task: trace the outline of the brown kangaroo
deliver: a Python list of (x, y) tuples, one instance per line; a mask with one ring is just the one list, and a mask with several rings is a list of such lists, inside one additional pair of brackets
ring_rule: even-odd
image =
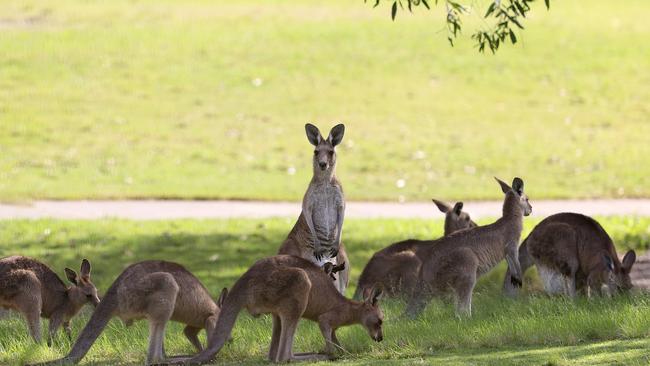
[(96, 306), (100, 301), (97, 295), (97, 290), (90, 279), (91, 266), (89, 260), (83, 259), (80, 271), (80, 276), (73, 270), (65, 268), (66, 276), (73, 286), (66, 286), (56, 273), (46, 265), (34, 259), (21, 256), (12, 256), (0, 259), (0, 307), (17, 310), (26, 318), (31, 336), (37, 342), (41, 342), (41, 335), (40, 316), (49, 320), (49, 325), (47, 341), (49, 347), (52, 343), (52, 339), (62, 324), (67, 337), (71, 339), (70, 321), (87, 302)]
[(426, 244), (419, 244), (416, 249), (422, 261), (418, 284), (419, 291), (413, 291), (407, 307), (407, 313), (412, 316), (418, 314), (426, 305), (431, 297), (444, 294), (452, 290), (456, 299), (456, 310), (459, 315), (471, 315), (471, 305), (473, 289), (479, 277), (488, 272), (505, 257), (512, 274), (511, 280), (521, 286), (521, 271), (519, 263), (517, 249), (523, 225), (523, 217), (531, 214), (532, 208), (524, 191), (524, 182), (519, 178), (514, 178), (512, 187), (497, 179), (505, 195), (502, 217), (492, 224), (462, 230)]
[(326, 360), (328, 356), (316, 353), (294, 354), (292, 350), (294, 335), (300, 318), (304, 318), (317, 322), (326, 341), (325, 350), (330, 355), (335, 348), (340, 346), (335, 333), (338, 328), (345, 325), (362, 324), (372, 339), (379, 342), (383, 339), (382, 328), (383, 314), (378, 305), (382, 291), (379, 286), (368, 292), (364, 302), (349, 300), (337, 291), (327, 273), (312, 262), (298, 257), (286, 255), (280, 255), (258, 260), (234, 285), (224, 303), (219, 321), (209, 342), (208, 348), (187, 362), (191, 364), (203, 364), (211, 361), (229, 338), (240, 311), (245, 308), (254, 316), (269, 313), (273, 315), (273, 332), (268, 356), (271, 361), (278, 362), (293, 360)]
[[(606, 285), (610, 294), (620, 291), (626, 291), (632, 288), (630, 272), (637, 256), (632, 249), (626, 253), (621, 263), (618, 258), (612, 239), (598, 222), (590, 217), (575, 213), (559, 213), (546, 218), (538, 224), (520, 246), (519, 253), (522, 275), (531, 265), (536, 265), (546, 292), (550, 294), (563, 293), (574, 298), (578, 290), (585, 289), (588, 297), (593, 292), (601, 294), (602, 285)], [(505, 292), (512, 295), (516, 294), (516, 288), (510, 285), (510, 273), (507, 271), (504, 286)]]
[(220, 312), (220, 308), (228, 291), (224, 288), (219, 299), (216, 303), (198, 279), (182, 266), (176, 263), (163, 261), (144, 261), (129, 266), (121, 273), (108, 290), (73, 346), (69, 354), (61, 359), (41, 364), (46, 365), (77, 363), (83, 358), (113, 316), (117, 316), (128, 326), (137, 320), (146, 318), (149, 322), (149, 344), (146, 364), (158, 363), (165, 359), (164, 348), (164, 338), (166, 323), (171, 320), (186, 324), (184, 334), (199, 352), (202, 348), (197, 336), (201, 329), (205, 327), (209, 342)]
[(337, 278), (335, 286), (341, 293), (345, 293), (349, 279), (349, 261), (341, 240), (345, 208), (345, 201), (341, 184), (335, 176), (335, 171), (337, 156), (335, 147), (342, 141), (345, 129), (343, 124), (339, 124), (332, 128), (326, 140), (323, 138), (316, 126), (306, 123), (305, 128), (308, 140), (315, 148), (313, 158), (313, 176), (302, 201), (302, 211), (295, 225), (277, 253), (297, 256), (311, 261), (321, 266), (326, 262), (341, 263), (348, 262), (347, 268), (336, 274)]
[[(358, 299), (364, 291), (370, 288), (376, 283), (380, 283), (384, 286), (386, 294), (392, 297), (400, 295), (409, 296), (417, 282), (419, 270), (422, 263), (413, 250), (414, 246), (419, 245), (422, 241), (410, 239), (402, 242), (395, 243), (375, 253), (363, 270), (360, 276), (354, 298)], [(458, 202), (452, 207), (446, 203), (438, 200), (432, 199), (441, 212), (445, 213), (444, 236), (448, 235), (456, 231), (477, 226), (466, 212), (462, 212), (463, 202)]]

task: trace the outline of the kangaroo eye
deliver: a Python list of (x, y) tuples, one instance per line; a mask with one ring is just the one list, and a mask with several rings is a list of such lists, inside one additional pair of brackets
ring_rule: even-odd
[(332, 156), (333, 156), (334, 152), (333, 151), (329, 151), (329, 155)]
[(314, 155), (317, 155), (318, 153), (318, 151), (316, 150), (314, 150)]
[(87, 294), (86, 297), (86, 298), (91, 299), (92, 297), (92, 295), (91, 294)]

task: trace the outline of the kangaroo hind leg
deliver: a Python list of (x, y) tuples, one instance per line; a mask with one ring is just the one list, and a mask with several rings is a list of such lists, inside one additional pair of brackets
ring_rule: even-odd
[(147, 357), (147, 364), (159, 363), (165, 360), (164, 343), (165, 328), (167, 323), (171, 318), (175, 308), (176, 299), (180, 288), (171, 274), (163, 272), (156, 272), (143, 277), (139, 282), (150, 290), (146, 292), (146, 314), (149, 321), (150, 334), (149, 335), (149, 345)]

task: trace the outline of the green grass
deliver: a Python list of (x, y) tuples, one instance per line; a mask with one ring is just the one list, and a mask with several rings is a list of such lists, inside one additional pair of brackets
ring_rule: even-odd
[[(503, 264), (481, 280), (476, 290), (472, 318), (460, 320), (454, 316), (452, 306), (435, 300), (418, 319), (402, 319), (403, 303), (388, 300), (382, 304), (385, 314), (384, 343), (374, 343), (359, 325), (339, 330), (339, 337), (346, 350), (339, 361), (351, 364), (369, 364), (381, 359), (383, 363), (486, 364), (647, 364), (650, 341), (650, 296), (639, 294), (612, 299), (578, 300), (574, 302), (561, 298), (549, 298), (541, 294), (534, 270), (527, 275), (524, 294), (520, 300), (503, 299), (499, 291), (504, 269)], [(77, 267), (84, 256), (93, 262), (93, 281), (104, 291), (124, 267), (139, 260), (155, 258), (180, 262), (198, 276), (215, 295), (221, 287), (230, 286), (255, 260), (274, 253), (293, 223), (293, 220), (274, 220), (138, 221), (115, 220), (89, 221), (0, 221), (1, 255), (22, 254), (42, 259), (61, 274), (65, 266)], [(372, 252), (395, 241), (409, 237), (429, 238), (441, 235), (441, 221), (408, 220), (349, 220), (346, 224), (345, 240), (350, 256), (353, 284)], [(128, 329), (118, 320), (113, 320), (83, 362), (105, 364), (138, 364), (144, 361), (148, 332), (146, 323), (140, 321)], [(0, 320), (0, 364), (40, 361), (63, 356), (71, 346), (62, 334), (53, 348), (35, 345), (28, 339), (26, 325), (19, 317)], [(234, 330), (234, 342), (225, 347), (218, 357), (219, 361), (250, 364), (263, 362), (270, 338), (271, 323), (267, 316), (257, 319), (242, 314)], [(610, 218), (600, 220), (614, 238), (620, 251), (630, 248), (641, 250), (650, 247), (650, 219)], [(297, 351), (321, 350), (323, 341), (316, 324), (306, 321), (301, 323), (296, 342)], [(167, 330), (166, 347), (169, 355), (194, 352), (182, 334), (182, 327), (174, 322)], [(73, 333), (77, 335), (91, 310), (87, 309), (73, 323)], [(526, 220), (526, 233), (534, 226), (534, 220)]]
[[(502, 48), (496, 56), (478, 54), (466, 37), (453, 48), (447, 45), (442, 5), (429, 12), (419, 9), (414, 16), (403, 13), (392, 23), (387, 6), (376, 9), (360, 0), (309, 1), (267, 0), (219, 1), (140, 1), (4, 0), (0, 12), (0, 200), (43, 198), (211, 198), (300, 199), (310, 176), (311, 149), (304, 135), (303, 124), (310, 121), (327, 130), (338, 121), (347, 123), (347, 132), (339, 152), (339, 173), (349, 199), (422, 200), (432, 196), (468, 199), (500, 198), (500, 192), (491, 180), (493, 174), (509, 180), (516, 174), (525, 178), (532, 198), (650, 196), (647, 137), (650, 133), (649, 81), (650, 55), (645, 45), (650, 34), (649, 4), (646, 0), (574, 2), (553, 0), (550, 12), (537, 3), (517, 46)], [(466, 35), (478, 24), (478, 14), (466, 16)], [(395, 187), (398, 179), (406, 180), (403, 188)]]

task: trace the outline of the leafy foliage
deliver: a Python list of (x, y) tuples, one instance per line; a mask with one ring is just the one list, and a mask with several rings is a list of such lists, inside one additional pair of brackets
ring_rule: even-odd
[[(483, 18), (494, 21), (485, 29), (478, 29), (470, 37), (475, 40), (479, 51), (483, 53), (487, 47), (493, 54), (503, 44), (509, 42), (514, 45), (517, 41), (516, 30), (524, 30), (522, 21), (531, 9), (530, 4), (535, 0), (494, 0), (489, 6)], [(461, 32), (462, 26), (461, 17), (470, 13), (469, 8), (454, 0), (444, 0), (447, 12), (446, 23), (449, 43), (453, 46), (455, 40)], [(392, 0), (391, 17), (395, 21), (398, 9), (405, 9), (405, 5), (409, 12), (413, 12), (413, 7), (420, 5), (430, 10), (429, 3), (425, 0)], [(550, 10), (550, 0), (544, 0), (546, 8)], [(378, 6), (381, 0), (375, 0), (374, 7)], [(435, 0), (436, 5), (439, 0)]]

